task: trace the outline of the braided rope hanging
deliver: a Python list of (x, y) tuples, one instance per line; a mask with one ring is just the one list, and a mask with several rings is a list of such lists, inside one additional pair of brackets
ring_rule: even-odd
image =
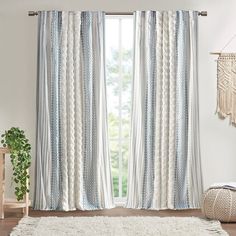
[(224, 119), (229, 116), (230, 120), (230, 124), (235, 125), (236, 125), (236, 53), (221, 53), (218, 58), (217, 63), (217, 112), (220, 118)]

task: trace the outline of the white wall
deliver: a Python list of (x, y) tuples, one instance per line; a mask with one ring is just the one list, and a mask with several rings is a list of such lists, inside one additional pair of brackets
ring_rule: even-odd
[[(83, 1), (73, 0), (69, 1), (43, 0), (0, 0), (0, 133), (13, 126), (18, 126), (25, 130), (27, 135), (30, 139), (33, 147), (33, 157), (34, 159), (36, 116), (35, 108), (36, 92), (36, 63), (37, 37), (37, 17), (27, 17), (28, 10), (43, 10), (47, 9), (68, 10), (93, 10), (116, 11), (149, 10), (175, 10), (179, 9), (208, 10), (208, 17), (199, 17), (199, 72), (200, 94), (200, 122), (202, 159), (204, 183), (205, 188), (212, 183), (220, 181), (236, 181), (236, 128), (229, 126), (227, 120), (223, 121), (219, 120), (215, 114), (216, 102), (216, 64), (214, 56), (209, 55), (209, 52), (220, 50), (230, 37), (236, 33), (236, 13), (235, 15), (236, 4), (236, 0), (178, 0), (180, 1), (166, 0), (161, 1), (153, 0), (145, 0), (133, 1), (121, 0), (117, 1), (99, 0), (89, 0)], [(34, 164), (31, 170), (31, 188), (33, 194), (34, 170)], [(10, 164), (8, 161), (7, 166), (7, 175), (8, 183), (10, 183)], [(228, 50), (236, 51), (236, 38)], [(7, 187), (6, 192), (8, 196), (12, 196), (11, 190)]]

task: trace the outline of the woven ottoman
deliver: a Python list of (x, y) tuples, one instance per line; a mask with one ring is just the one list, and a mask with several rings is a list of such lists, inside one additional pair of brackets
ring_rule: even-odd
[(211, 188), (207, 190), (203, 196), (201, 209), (204, 216), (210, 219), (218, 220), (222, 222), (236, 222), (236, 191), (231, 189), (223, 188)]

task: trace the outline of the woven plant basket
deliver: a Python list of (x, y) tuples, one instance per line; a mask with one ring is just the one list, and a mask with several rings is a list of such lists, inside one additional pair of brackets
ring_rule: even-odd
[(201, 209), (204, 216), (210, 219), (218, 220), (222, 222), (236, 222), (236, 191), (231, 190), (222, 188), (215, 188), (207, 190), (203, 196)]

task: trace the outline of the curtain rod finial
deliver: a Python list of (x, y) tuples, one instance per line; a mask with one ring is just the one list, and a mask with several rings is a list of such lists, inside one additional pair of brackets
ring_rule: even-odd
[(38, 14), (38, 12), (36, 11), (28, 11), (28, 16), (37, 16)]
[(200, 16), (207, 16), (207, 11), (202, 11), (197, 14)]

